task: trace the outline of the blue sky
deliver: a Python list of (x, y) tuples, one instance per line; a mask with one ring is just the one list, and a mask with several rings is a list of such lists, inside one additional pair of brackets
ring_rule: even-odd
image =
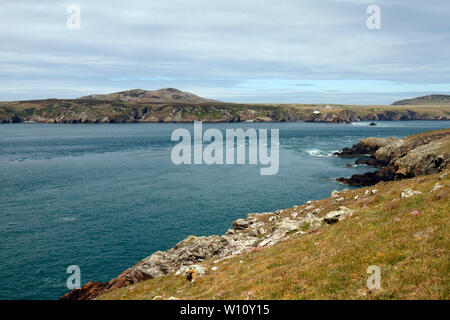
[[(206, 97), (230, 102), (247, 102), (369, 104), (389, 104), (396, 100), (433, 93), (450, 94), (450, 1), (436, 0), (319, 0), (312, 1), (296, 0), (208, 0), (135, 1), (103, 0), (40, 0), (0, 0), (0, 100), (50, 98), (73, 98), (94, 93), (106, 93), (136, 88), (149, 89), (173, 87)], [(381, 10), (381, 30), (370, 30), (365, 26), (368, 15), (365, 11), (369, 5), (378, 5)], [(78, 5), (81, 10), (81, 29), (72, 31), (66, 27), (68, 5)]]

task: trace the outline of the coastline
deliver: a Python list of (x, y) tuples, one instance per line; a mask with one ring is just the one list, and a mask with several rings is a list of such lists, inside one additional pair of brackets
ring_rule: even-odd
[(387, 106), (363, 106), (341, 105), (326, 106), (318, 104), (278, 104), (274, 105), (256, 104), (207, 103), (195, 104), (182, 103), (178, 104), (159, 104), (95, 100), (76, 100), (47, 100), (4, 102), (0, 102), (0, 123), (36, 122), (41, 123), (154, 123), (188, 123), (196, 121), (211, 122), (293, 122), (297, 121), (314, 122), (347, 123), (365, 121), (437, 120), (450, 120), (450, 105), (408, 106), (403, 105)]
[[(134, 266), (124, 271), (117, 277), (108, 282), (89, 282), (80, 289), (76, 289), (60, 298), (62, 299), (75, 300), (94, 299), (104, 294), (141, 282), (162, 277), (168, 274), (173, 274), (183, 276), (188, 270), (194, 270), (200, 276), (209, 272), (201, 263), (214, 259), (215, 263), (276, 245), (293, 237), (313, 232), (319, 232), (323, 227), (351, 217), (357, 212), (354, 208), (348, 207), (347, 200), (353, 199), (355, 201), (372, 198), (377, 195), (378, 189), (367, 188), (353, 190), (333, 191), (330, 198), (314, 201), (309, 201), (305, 204), (291, 208), (258, 214), (250, 214), (244, 219), (238, 219), (232, 223), (233, 229), (229, 229), (224, 235), (220, 236), (199, 237), (191, 236), (180, 242), (171, 249), (163, 252), (159, 251), (140, 261)], [(411, 177), (437, 174), (446, 170), (449, 161), (450, 129), (444, 129), (411, 136), (401, 139), (392, 138), (381, 140), (374, 138), (364, 139), (352, 147), (343, 150), (348, 156), (355, 157), (368, 153), (373, 155), (380, 149), (395, 150), (392, 154), (380, 153), (385, 155), (386, 167), (391, 163), (398, 163), (399, 159), (412, 158), (418, 161), (408, 162), (409, 173), (382, 180), (376, 181), (384, 186), (386, 180), (402, 180), (409, 181)], [(440, 157), (442, 149), (444, 162), (440, 162), (437, 166), (434, 158), (430, 154)], [(413, 189), (404, 189), (405, 194), (415, 194)], [(403, 150), (400, 157), (396, 150)], [(396, 145), (392, 148), (392, 143)]]

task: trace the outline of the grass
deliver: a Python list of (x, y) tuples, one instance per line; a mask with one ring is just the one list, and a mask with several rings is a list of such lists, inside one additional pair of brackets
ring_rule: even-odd
[[(190, 282), (183, 277), (172, 274), (138, 283), (106, 293), (98, 299), (166, 299), (170, 297), (181, 299), (450, 299), (449, 252), (450, 245), (449, 230), (450, 225), (449, 214), (449, 175), (442, 180), (438, 179), (439, 175), (422, 176), (411, 179), (378, 184), (369, 188), (349, 190), (341, 194), (346, 199), (338, 203), (330, 198), (313, 202), (313, 206), (322, 208), (322, 215), (343, 205), (356, 211), (354, 215), (343, 221), (312, 230), (305, 228), (306, 234), (293, 236), (288, 240), (271, 247), (256, 250), (214, 263), (214, 259), (203, 262), (209, 271), (206, 275)], [(377, 265), (381, 270), (381, 290), (369, 290), (366, 285), (369, 265)], [(406, 188), (421, 191), (420, 195), (402, 199), (399, 194)], [(296, 208), (283, 210), (283, 216), (289, 216)], [(364, 196), (365, 190), (379, 190), (373, 195)], [(436, 192), (431, 191), (437, 182), (443, 186)], [(213, 266), (219, 268), (215, 271), (210, 270)]]

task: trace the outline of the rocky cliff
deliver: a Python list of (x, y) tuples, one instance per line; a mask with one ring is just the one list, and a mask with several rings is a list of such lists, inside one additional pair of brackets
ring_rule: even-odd
[(356, 160), (355, 164), (364, 164), (372, 166), (382, 167), (382, 169), (376, 172), (354, 175), (349, 178), (339, 178), (338, 181), (350, 185), (358, 185), (358, 186), (375, 184), (381, 181), (397, 180), (422, 175), (440, 172), (448, 166), (450, 154), (450, 129), (434, 131), (419, 134), (403, 138), (370, 138), (362, 140), (351, 148), (345, 148), (340, 152), (334, 154), (342, 157), (353, 157), (370, 156), (365, 158)]

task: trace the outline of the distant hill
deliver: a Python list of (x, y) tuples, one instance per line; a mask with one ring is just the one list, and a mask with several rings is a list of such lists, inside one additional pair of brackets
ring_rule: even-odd
[(450, 104), (450, 95), (425, 95), (427, 96), (418, 97), (394, 102), (392, 105), (427, 105), (446, 104)]
[(217, 101), (200, 97), (191, 93), (182, 91), (174, 88), (166, 88), (158, 90), (148, 90), (136, 89), (125, 91), (108, 94), (94, 94), (78, 98), (78, 99), (89, 100), (99, 100), (118, 101), (125, 102), (148, 103), (196, 103), (194, 104), (203, 103), (217, 102)]

